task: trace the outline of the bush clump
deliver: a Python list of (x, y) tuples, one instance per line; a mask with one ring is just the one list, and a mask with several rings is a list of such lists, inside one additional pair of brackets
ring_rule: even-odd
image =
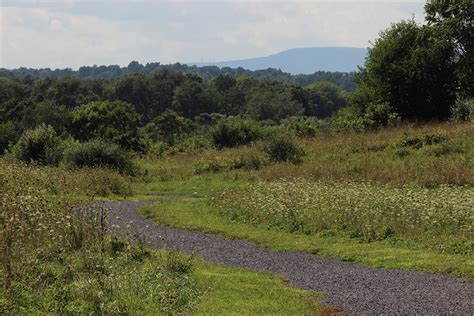
[(232, 161), (230, 168), (233, 169), (254, 170), (259, 170), (265, 165), (265, 161), (264, 158), (257, 154), (242, 154), (237, 158)]
[(176, 151), (178, 152), (191, 153), (199, 153), (204, 151), (204, 150), (212, 147), (211, 141), (203, 135), (202, 135), (196, 134), (198, 135), (193, 135), (186, 138), (174, 146)]
[(265, 141), (263, 150), (268, 156), (270, 161), (277, 162), (288, 162), (296, 164), (301, 163), (305, 154), (304, 150), (297, 144), (295, 138), (292, 134), (286, 133), (276, 133), (268, 137), (269, 138)]
[(315, 135), (320, 128), (317, 119), (313, 117), (292, 117), (282, 120), (281, 125), (283, 125), (285, 129), (295, 133), (298, 137), (310, 137)]
[(57, 165), (62, 157), (61, 140), (52, 126), (43, 124), (32, 130), (28, 130), (23, 133), (17, 143), (12, 148), (11, 153), (14, 158), (27, 163), (35, 163), (43, 165)]
[(76, 168), (89, 167), (102, 167), (116, 170), (124, 174), (135, 174), (135, 168), (131, 159), (127, 152), (122, 149), (117, 145), (113, 143), (109, 143), (99, 139), (91, 141), (74, 146), (65, 152), (65, 162), (68, 167)]
[(215, 146), (220, 149), (227, 147), (236, 147), (236, 146), (248, 144), (258, 139), (260, 135), (260, 130), (258, 126), (254, 121), (250, 120), (243, 119), (237, 118), (232, 118), (220, 121), (211, 132), (212, 139)]
[(412, 148), (419, 149), (424, 146), (429, 146), (438, 144), (442, 143), (447, 140), (444, 136), (436, 134), (428, 134), (421, 137), (423, 138), (417, 137), (406, 137), (400, 141), (399, 146), (399, 147), (403, 148), (404, 147), (410, 147)]
[(348, 129), (361, 130), (369, 128), (386, 127), (396, 125), (400, 120), (399, 116), (388, 103), (381, 103), (379, 104), (370, 104), (364, 109), (353, 106), (343, 108), (335, 114), (332, 120), (333, 125), (338, 129)]
[(474, 119), (474, 98), (470, 98), (472, 99), (464, 99), (458, 100), (455, 104), (451, 109), (451, 120), (456, 121), (469, 121)]
[(194, 172), (195, 174), (216, 173), (226, 169), (228, 169), (229, 162), (227, 160), (216, 157), (217, 158), (209, 159), (205, 159), (201, 160), (194, 164)]

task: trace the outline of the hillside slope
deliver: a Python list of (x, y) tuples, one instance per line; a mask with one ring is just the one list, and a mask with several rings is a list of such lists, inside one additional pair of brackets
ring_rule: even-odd
[(367, 53), (367, 49), (363, 48), (347, 47), (314, 47), (310, 48), (298, 48), (286, 50), (269, 56), (256, 58), (219, 62), (191, 63), (200, 66), (214, 65), (220, 67), (229, 67), (234, 68), (241, 67), (245, 69), (254, 70), (272, 68), (278, 69), (293, 74), (310, 74), (316, 71), (349, 72), (357, 70), (357, 66), (362, 65)]

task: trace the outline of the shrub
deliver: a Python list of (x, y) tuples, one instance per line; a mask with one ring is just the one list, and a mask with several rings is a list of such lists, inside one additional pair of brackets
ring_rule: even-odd
[(61, 141), (53, 127), (42, 124), (33, 130), (28, 130), (23, 133), (18, 141), (12, 149), (11, 154), (17, 159), (28, 163), (32, 162), (45, 165), (57, 165), (62, 157)]
[(400, 118), (399, 116), (387, 102), (383, 103), (369, 104), (365, 110), (364, 123), (366, 127), (381, 127), (392, 126), (399, 122)]
[(409, 147), (417, 149), (419, 149), (424, 146), (429, 146), (439, 144), (445, 141), (446, 137), (440, 135), (434, 134), (428, 134), (423, 136), (423, 138), (415, 137), (406, 137), (399, 143), (399, 147)]
[(211, 132), (212, 139), (214, 144), (217, 148), (221, 149), (225, 147), (233, 147), (241, 145), (248, 144), (258, 139), (260, 135), (260, 131), (258, 125), (254, 121), (238, 118), (232, 118), (220, 121), (216, 126)]
[(406, 137), (399, 143), (399, 147), (403, 148), (404, 147), (409, 147), (417, 149), (421, 148), (423, 145), (423, 140), (417, 137)]
[(203, 151), (206, 149), (210, 148), (212, 145), (209, 139), (202, 135), (193, 135), (191, 136), (186, 138), (177, 144), (175, 146), (176, 151), (180, 152), (191, 153), (198, 153)]
[(450, 143), (443, 143), (438, 145), (434, 146), (428, 150), (428, 154), (432, 155), (433, 156), (438, 157), (451, 154), (462, 154), (466, 152), (460, 144)]
[(268, 156), (271, 161), (276, 162), (288, 162), (296, 164), (301, 163), (304, 155), (304, 151), (296, 142), (294, 136), (288, 133), (278, 132), (271, 136), (265, 141), (264, 146), (264, 151)]
[(194, 165), (194, 173), (197, 174), (211, 173), (215, 173), (219, 172), (227, 167), (226, 163), (217, 159), (213, 159), (211, 160), (204, 160), (200, 161), (195, 164)]
[(11, 144), (15, 143), (18, 139), (18, 130), (14, 122), (12, 121), (8, 121), (4, 123), (0, 123), (0, 154), (3, 154), (8, 148)]
[(474, 98), (470, 98), (472, 99), (466, 99), (458, 100), (455, 104), (451, 109), (451, 120), (458, 121), (466, 121), (473, 120), (474, 118)]
[(425, 145), (432, 145), (439, 144), (445, 141), (447, 139), (444, 136), (436, 134), (426, 134), (428, 135), (424, 135), (423, 141)]
[(395, 113), (388, 103), (381, 103), (379, 104), (369, 104), (364, 110), (354, 106), (341, 109), (333, 118), (333, 124), (336, 128), (345, 129), (361, 129), (373, 127), (383, 127), (395, 125), (400, 119), (397, 113)]
[(241, 155), (237, 158), (232, 161), (230, 168), (232, 169), (257, 170), (261, 169), (261, 168), (265, 163), (264, 159), (260, 155), (252, 153), (248, 154), (243, 154)]
[(68, 167), (74, 167), (78, 168), (87, 167), (103, 167), (119, 171), (120, 173), (131, 174), (135, 174), (135, 168), (128, 153), (115, 144), (106, 142), (99, 139), (91, 141), (74, 146), (65, 152), (65, 162)]
[(310, 136), (314, 136), (319, 129), (318, 121), (314, 118), (298, 117), (292, 117), (285, 119), (281, 122), (285, 129), (295, 133), (297, 136), (301, 136), (305, 137)]
[(333, 116), (332, 121), (332, 125), (338, 129), (353, 129), (357, 130), (365, 128), (365, 124), (362, 113), (358, 108), (353, 106), (351, 107), (347, 107), (340, 110)]
[(150, 138), (155, 141), (162, 141), (171, 146), (173, 145), (191, 131), (192, 127), (192, 122), (188, 119), (179, 115), (174, 111), (168, 110), (157, 117), (145, 127), (145, 131)]
[(97, 138), (101, 138), (118, 144), (124, 148), (140, 151), (144, 151), (144, 145), (140, 137), (139, 132), (140, 116), (130, 104), (120, 101), (98, 101), (83, 105), (75, 109), (73, 113), (72, 124), (74, 136), (81, 141), (87, 141)]
[(151, 143), (147, 151), (147, 156), (153, 159), (154, 158), (163, 158), (169, 148), (169, 146), (162, 142), (159, 142), (155, 143)]

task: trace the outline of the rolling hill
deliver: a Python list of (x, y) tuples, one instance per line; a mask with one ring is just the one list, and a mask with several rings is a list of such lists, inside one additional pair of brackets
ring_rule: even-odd
[(310, 74), (316, 71), (349, 72), (357, 70), (357, 66), (362, 65), (367, 53), (367, 48), (343, 47), (312, 47), (310, 48), (298, 48), (286, 50), (269, 56), (256, 58), (218, 62), (207, 62), (189, 63), (190, 65), (205, 66), (214, 65), (220, 67), (227, 67), (234, 68), (241, 67), (245, 69), (254, 70), (271, 68), (280, 69), (285, 72), (293, 74)]

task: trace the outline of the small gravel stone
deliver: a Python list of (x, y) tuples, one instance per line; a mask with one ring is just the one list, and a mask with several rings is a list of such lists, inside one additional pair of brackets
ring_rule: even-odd
[(238, 267), (260, 272), (275, 274), (285, 277), (293, 286), (308, 290), (323, 292), (327, 294), (322, 300), (324, 304), (342, 309), (344, 313), (353, 315), (398, 314), (439, 315), (439, 314), (474, 315), (474, 285), (465, 279), (459, 277), (393, 269), (375, 269), (352, 263), (325, 258), (303, 252), (281, 251), (273, 251), (259, 247), (252, 243), (240, 240), (235, 240), (216, 235), (156, 226), (153, 221), (145, 218), (138, 213), (139, 208), (151, 202), (124, 202), (103, 202), (103, 206), (111, 212), (111, 229), (113, 233), (121, 233), (128, 223), (133, 222), (128, 233), (141, 234), (143, 242), (153, 247), (174, 250), (198, 256), (208, 261), (233, 267)]

